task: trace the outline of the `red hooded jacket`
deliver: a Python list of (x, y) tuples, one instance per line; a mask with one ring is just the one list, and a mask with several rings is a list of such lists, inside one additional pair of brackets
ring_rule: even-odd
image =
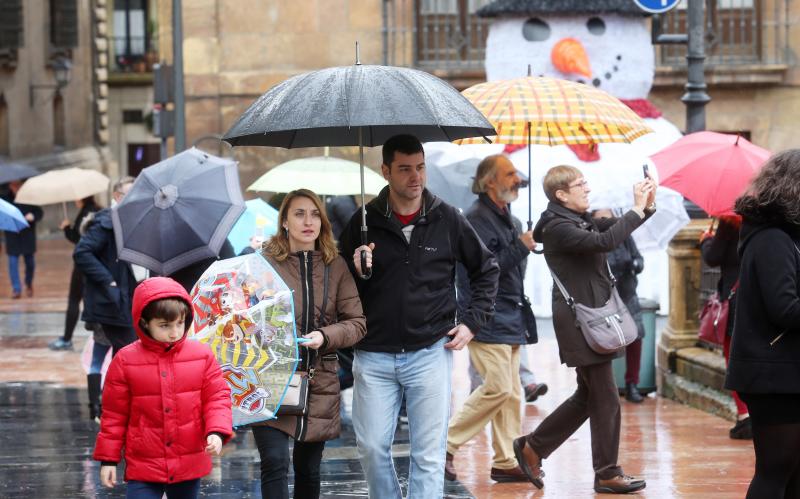
[(103, 413), (93, 458), (105, 462), (119, 462), (124, 446), (126, 463), (125, 479), (164, 483), (174, 483), (203, 477), (211, 471), (211, 460), (205, 451), (207, 435), (218, 432), (226, 441), (232, 436), (232, 421), (230, 391), (222, 376), (220, 367), (208, 346), (195, 341), (186, 341), (186, 335), (173, 344), (158, 342), (141, 330), (138, 324), (143, 309), (150, 302), (165, 298), (179, 298), (190, 304), (190, 297), (181, 285), (169, 278), (157, 277), (146, 280), (137, 287), (133, 295), (132, 317), (139, 340), (120, 350), (109, 367), (103, 392)]

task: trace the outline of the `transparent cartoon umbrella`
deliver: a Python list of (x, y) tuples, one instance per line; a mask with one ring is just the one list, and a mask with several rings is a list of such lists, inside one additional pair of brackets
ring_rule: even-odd
[(195, 321), (189, 338), (209, 345), (222, 369), (223, 375), (231, 390), (233, 424), (237, 427), (274, 418), (299, 360), (292, 293), (278, 274), (259, 253), (213, 262), (195, 285), (191, 294)]

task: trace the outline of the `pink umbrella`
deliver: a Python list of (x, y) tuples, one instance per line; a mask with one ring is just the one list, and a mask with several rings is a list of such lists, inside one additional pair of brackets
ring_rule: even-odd
[(661, 185), (675, 190), (696, 204), (711, 216), (716, 217), (732, 213), (735, 200), (744, 192), (754, 175), (771, 155), (770, 151), (757, 146), (737, 135), (704, 131), (687, 135), (651, 157), (658, 171)]

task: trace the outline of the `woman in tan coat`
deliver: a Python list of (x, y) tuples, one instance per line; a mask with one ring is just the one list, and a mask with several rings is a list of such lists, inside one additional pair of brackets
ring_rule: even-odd
[[(356, 286), (344, 260), (338, 254), (330, 223), (319, 198), (312, 191), (301, 189), (288, 193), (279, 209), (280, 231), (265, 244), (263, 255), (293, 291), (296, 324), (299, 334), (308, 340), (301, 348), (301, 363), (298, 370), (308, 371), (310, 360), (314, 375), (310, 379), (310, 396), (306, 416), (281, 416), (252, 428), (261, 459), (261, 491), (264, 498), (288, 498), (289, 437), (294, 439), (293, 464), (295, 475), (294, 498), (318, 498), (320, 491), (320, 464), (325, 441), (336, 438), (340, 431), (339, 401), (340, 395), (336, 350), (356, 344), (366, 333), (366, 323)], [(325, 281), (326, 267), (328, 275), (327, 287)], [(327, 301), (322, 297), (327, 288)]]

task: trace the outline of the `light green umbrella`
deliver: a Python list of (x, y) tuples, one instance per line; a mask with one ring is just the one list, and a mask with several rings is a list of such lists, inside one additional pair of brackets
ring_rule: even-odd
[[(340, 195), (355, 195), (360, 193), (360, 164), (330, 156), (321, 156), (292, 160), (274, 167), (247, 188), (251, 191), (285, 193), (302, 188), (309, 189), (319, 195), (331, 196)], [(371, 195), (378, 195), (382, 188), (387, 185), (386, 181), (378, 174), (372, 170), (364, 168), (364, 193)]]

